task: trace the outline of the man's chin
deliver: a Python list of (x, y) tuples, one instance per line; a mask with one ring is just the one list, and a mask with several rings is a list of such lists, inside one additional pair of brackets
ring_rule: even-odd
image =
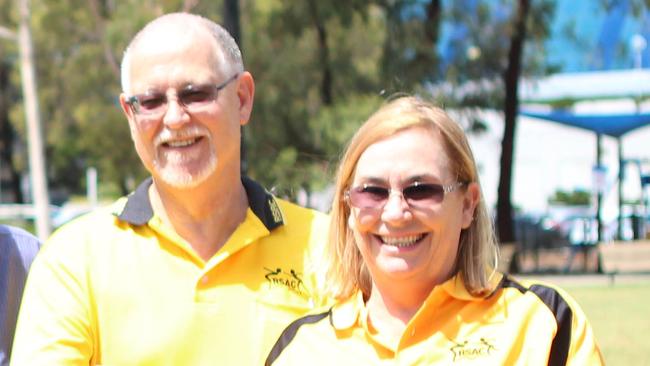
[(215, 169), (204, 169), (198, 172), (193, 172), (183, 171), (179, 169), (164, 169), (158, 173), (159, 179), (166, 184), (172, 187), (180, 189), (189, 189), (194, 188), (205, 182)]

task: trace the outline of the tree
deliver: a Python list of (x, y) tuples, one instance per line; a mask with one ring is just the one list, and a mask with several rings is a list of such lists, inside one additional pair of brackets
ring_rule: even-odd
[[(133, 188), (132, 183), (147, 175), (134, 152), (127, 125), (118, 105), (120, 55), (130, 38), (148, 21), (166, 12), (185, 10), (201, 14), (225, 25), (239, 41), (246, 65), (256, 79), (256, 98), (251, 123), (244, 127), (245, 156), (243, 170), (269, 187), (276, 187), (278, 193), (294, 198), (300, 188), (309, 193), (324, 188), (332, 179), (332, 168), (347, 140), (361, 123), (389, 96), (396, 92), (427, 94), (437, 85), (447, 85), (445, 91), (433, 96), (445, 107), (470, 111), (480, 108), (504, 109), (506, 102), (506, 81), (504, 77), (514, 28), (515, 1), (486, 2), (482, 1), (399, 0), (263, 1), (224, 0), (215, 2), (195, 0), (124, 1), (94, 0), (33, 0), (34, 32), (38, 62), (37, 66), (48, 162), (48, 174), (52, 187), (64, 197), (72, 193), (82, 193), (85, 167), (97, 166), (102, 184), (110, 183), (121, 194)], [(550, 0), (530, 3), (526, 37), (522, 44), (521, 74), (544, 73), (543, 50), (540, 45), (545, 36), (543, 28), (548, 19)], [(18, 101), (10, 100), (9, 118), (18, 136), (25, 137), (24, 120)], [(442, 21), (463, 31), (444, 45), (440, 45)], [(0, 21), (15, 26), (15, 14), (5, 11), (8, 7), (0, 8)], [(21, 171), (20, 154), (13, 157), (17, 171)], [(16, 86), (16, 71), (9, 78), (11, 86)], [(11, 4), (10, 0), (0, 0), (0, 4)]]
[(386, 24), (386, 35), (383, 47), (381, 70), (384, 87), (390, 91), (411, 91), (428, 82), (436, 82), (440, 76), (438, 71), (439, 63), (438, 53), (436, 49), (442, 17), (442, 6), (440, 0), (431, 0), (426, 3), (421, 1), (405, 0), (391, 1), (381, 0), (377, 2), (383, 10)]
[(447, 16), (456, 26), (456, 32), (451, 35), (447, 51), (449, 58), (443, 62), (442, 67), (446, 87), (435, 90), (436, 96), (444, 105), (466, 111), (472, 123), (469, 127), (481, 125), (481, 121), (470, 111), (485, 108), (504, 110), (504, 131), (500, 164), (501, 170), (498, 190), (497, 213), (497, 231), (502, 242), (513, 241), (511, 189), (515, 129), (518, 110), (517, 87), (521, 75), (542, 75), (555, 68), (544, 61), (544, 43), (550, 32), (549, 27), (556, 3), (548, 0), (535, 2), (532, 6), (528, 0), (493, 2), (460, 2), (451, 7)]
[(242, 10), (242, 22), (247, 28), (242, 42), (248, 70), (252, 70), (256, 80), (256, 99), (252, 120), (246, 127), (247, 148), (249, 159), (249, 174), (284, 196), (295, 198), (300, 189), (308, 193), (324, 188), (332, 179), (331, 163), (337, 158), (342, 146), (356, 128), (379, 104), (378, 61), (381, 55), (382, 23), (378, 15), (371, 16), (362, 1), (337, 1), (328, 2), (291, 2), (269, 1), (262, 3), (248, 3)]
[(16, 136), (14, 128), (10, 121), (8, 110), (12, 97), (16, 93), (9, 81), (9, 75), (11, 72), (11, 65), (0, 58), (0, 166), (9, 174), (9, 187), (2, 187), (4, 191), (9, 191), (12, 198), (10, 202), (24, 203), (24, 199), (20, 185), (20, 175), (14, 163), (14, 151), (16, 143)]
[(497, 214), (497, 229), (501, 242), (509, 242), (514, 240), (513, 214), (510, 196), (512, 188), (512, 172), (514, 145), (514, 140), (518, 110), (518, 84), (520, 76), (524, 41), (526, 37), (526, 25), (529, 12), (529, 0), (518, 0), (518, 5), (512, 33), (508, 58), (508, 65), (504, 74), (504, 81), (506, 92), (504, 109), (505, 123), (500, 164), (501, 170), (498, 189)]
[[(20, 183), (21, 179), (21, 169), (27, 159), (23, 149), (24, 141), (20, 141), (13, 125), (9, 111), (11, 107), (18, 99), (20, 85), (15, 85), (11, 79), (15, 64), (18, 62), (17, 42), (17, 24), (8, 10), (12, 8), (8, 0), (0, 0), (0, 9), (6, 9), (0, 12), (0, 165), (4, 177), (8, 174), (8, 186), (2, 184), (2, 202), (9, 195), (8, 202), (24, 203), (24, 199)], [(5, 183), (3, 178), (0, 184)]]

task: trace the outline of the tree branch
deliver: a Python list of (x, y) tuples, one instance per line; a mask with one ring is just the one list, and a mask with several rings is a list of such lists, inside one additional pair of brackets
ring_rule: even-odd
[(182, 12), (189, 12), (197, 5), (199, 1), (197, 0), (184, 0), (183, 3)]
[(105, 60), (106, 60), (110, 67), (111, 72), (112, 72), (117, 80), (120, 76), (120, 69), (118, 64), (117, 59), (112, 50), (105, 36), (105, 20), (100, 13), (99, 8), (99, 4), (98, 0), (88, 0), (90, 7), (92, 15), (95, 21), (95, 34), (100, 41), (102, 45)]

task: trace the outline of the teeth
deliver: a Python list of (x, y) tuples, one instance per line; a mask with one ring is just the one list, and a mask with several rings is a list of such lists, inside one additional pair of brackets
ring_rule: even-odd
[(389, 236), (382, 236), (380, 237), (384, 244), (399, 247), (405, 247), (410, 246), (424, 237), (424, 233), (420, 235), (416, 235), (399, 237)]
[(175, 148), (179, 147), (183, 147), (188, 146), (196, 142), (197, 139), (195, 137), (194, 139), (186, 140), (184, 140), (170, 141), (166, 143), (169, 146)]

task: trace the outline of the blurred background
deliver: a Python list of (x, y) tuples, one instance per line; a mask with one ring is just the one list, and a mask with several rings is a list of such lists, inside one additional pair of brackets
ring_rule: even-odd
[(159, 0), (0, 0), (0, 222), (22, 226), (44, 238), (64, 222), (131, 191), (146, 175), (134, 151), (126, 122), (119, 108), (119, 66), (123, 50), (136, 31), (153, 18), (169, 11), (192, 11), (224, 24), (241, 46), (246, 67), (255, 76), (257, 93), (251, 123), (243, 129), (242, 170), (278, 195), (325, 212), (329, 210), (334, 167), (345, 144), (357, 128), (384, 100), (400, 93), (416, 94), (440, 103), (466, 129), (479, 166), (484, 196), (492, 212), (501, 244), (501, 269), (526, 275), (582, 274), (585, 282), (568, 283), (594, 320), (608, 362), (650, 365), (650, 358), (637, 334), (650, 326), (647, 315), (631, 318), (650, 298), (649, 192), (650, 176), (650, 46), (650, 0), (329, 0)]
[[(326, 212), (329, 208), (332, 171), (343, 146), (360, 123), (386, 99), (400, 92), (431, 98), (448, 109), (468, 131), (481, 172), (484, 193), (503, 242), (526, 241), (526, 245), (560, 246), (557, 241), (530, 244), (530, 239), (555, 234), (567, 240), (574, 223), (592, 220), (585, 240), (604, 241), (646, 237), (647, 196), (642, 183), (650, 173), (650, 151), (643, 145), (649, 136), (645, 100), (650, 92), (650, 74), (645, 71), (650, 61), (648, 10), (646, 1), (485, 1), (371, 0), (234, 1), (0, 0), (0, 203), (13, 205), (0, 209), (0, 216), (7, 220), (24, 220), (28, 228), (35, 213), (29, 204), (39, 197), (38, 184), (44, 184), (51, 214), (48, 230), (100, 203), (127, 193), (146, 175), (133, 150), (126, 122), (118, 107), (119, 65), (124, 47), (137, 29), (157, 15), (172, 11), (194, 11), (223, 23), (241, 44), (247, 69), (257, 78), (257, 96), (252, 123), (244, 129), (244, 172), (265, 184), (277, 194)], [(21, 71), (21, 27), (29, 29), (34, 85), (43, 167), (30, 162), (26, 77)], [(621, 124), (606, 118), (585, 126), (542, 118), (559, 111), (579, 119), (581, 113), (596, 111), (606, 116), (639, 114), (622, 132), (598, 131), (599, 126)], [(33, 182), (35, 174), (43, 174), (45, 183)]]

